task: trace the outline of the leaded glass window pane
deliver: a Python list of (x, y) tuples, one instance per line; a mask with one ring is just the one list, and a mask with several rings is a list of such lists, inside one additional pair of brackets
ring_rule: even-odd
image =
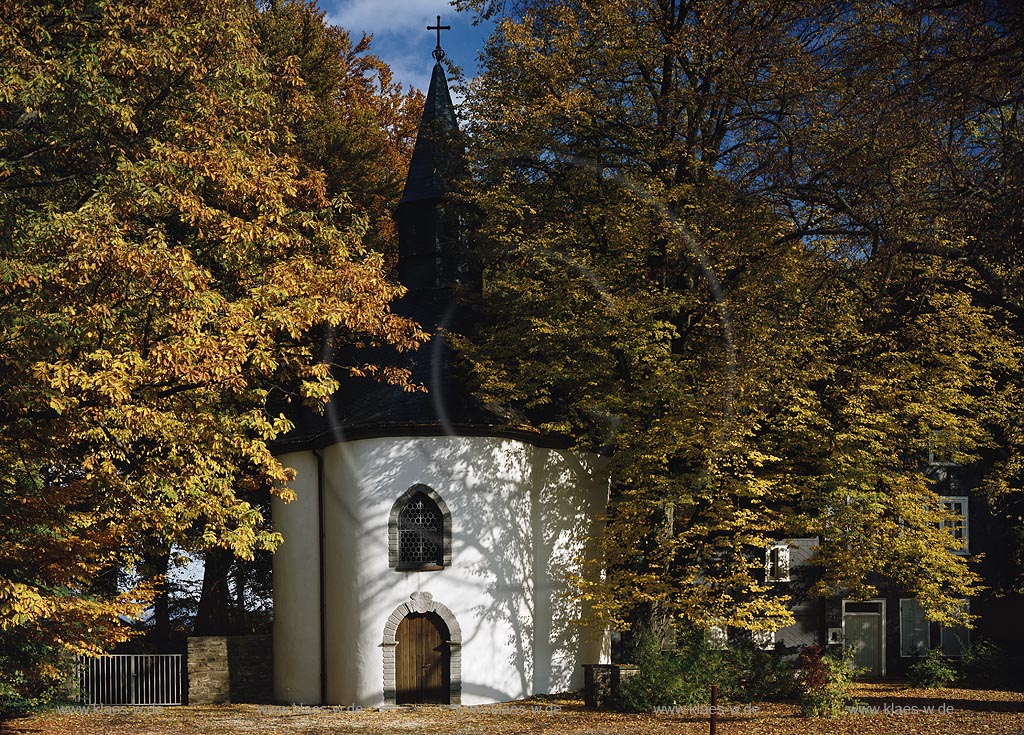
[(417, 492), (404, 506), (399, 513), (398, 521), (399, 565), (442, 564), (442, 549), (443, 517), (437, 505), (426, 495)]

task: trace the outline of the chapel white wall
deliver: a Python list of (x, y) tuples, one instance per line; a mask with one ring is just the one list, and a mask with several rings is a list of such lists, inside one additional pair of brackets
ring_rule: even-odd
[[(327, 704), (374, 706), (383, 702), (383, 632), (388, 616), (415, 591), (426, 591), (454, 613), (462, 629), (462, 702), (468, 704), (504, 701), (541, 692), (570, 690), (582, 686), (582, 664), (607, 660), (605, 635), (581, 629), (576, 623), (582, 612), (565, 574), (579, 571), (578, 561), (588, 536), (596, 535), (596, 518), (607, 502), (607, 479), (597, 456), (535, 447), (515, 440), (481, 437), (411, 437), (361, 440), (336, 444), (323, 450), (325, 477), (325, 572), (327, 675)], [(452, 566), (436, 572), (399, 572), (388, 567), (388, 520), (393, 502), (414, 484), (427, 484), (443, 498), (452, 514)], [(291, 593), (277, 587), (300, 556), (295, 547), (315, 546), (316, 520), (303, 505), (293, 518), (293, 505), (274, 505), (275, 526), (287, 537), (300, 537), (287, 560), (275, 558), (275, 654), (282, 652), (286, 665), (282, 670), (275, 661), (276, 693), (310, 686), (312, 666), (300, 674), (295, 660), (308, 654), (308, 607), (289, 598), (298, 592), (316, 604), (316, 586), (289, 582)], [(315, 494), (315, 467), (303, 456), (302, 493)], [(292, 650), (292, 639), (305, 642), (302, 654)], [(281, 458), (296, 469), (297, 454)]]
[(318, 522), (317, 461), (313, 452), (299, 452), (281, 456), (280, 461), (297, 471), (297, 478), (291, 485), (297, 498), (286, 506), (279, 498), (272, 498), (273, 527), (286, 539), (275, 552), (272, 560), (274, 615), (274, 696), (279, 703), (320, 704), (320, 604)]

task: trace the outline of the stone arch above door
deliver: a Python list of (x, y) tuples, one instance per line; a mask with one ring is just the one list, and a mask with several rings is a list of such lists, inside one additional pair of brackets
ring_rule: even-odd
[(410, 601), (400, 604), (390, 615), (385, 625), (381, 646), (383, 650), (383, 673), (384, 699), (386, 704), (396, 704), (396, 635), (400, 622), (411, 613), (433, 613), (440, 617), (448, 628), (450, 639), (446, 642), (450, 649), (450, 694), (449, 703), (454, 705), (461, 704), (461, 656), (462, 634), (457, 619), (448, 607), (434, 600), (429, 592), (416, 592), (411, 595)]

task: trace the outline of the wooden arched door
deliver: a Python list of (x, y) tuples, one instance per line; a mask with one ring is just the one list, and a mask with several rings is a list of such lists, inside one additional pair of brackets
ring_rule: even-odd
[(407, 703), (450, 703), (450, 661), (449, 632), (443, 620), (434, 613), (411, 613), (401, 620), (396, 633), (396, 702), (400, 704)]

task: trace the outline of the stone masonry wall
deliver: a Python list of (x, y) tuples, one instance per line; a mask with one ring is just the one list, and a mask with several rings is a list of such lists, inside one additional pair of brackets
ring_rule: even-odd
[(250, 635), (246, 636), (217, 636), (189, 637), (188, 642), (188, 704), (247, 703), (269, 703), (273, 701), (272, 640), (271, 635)]

